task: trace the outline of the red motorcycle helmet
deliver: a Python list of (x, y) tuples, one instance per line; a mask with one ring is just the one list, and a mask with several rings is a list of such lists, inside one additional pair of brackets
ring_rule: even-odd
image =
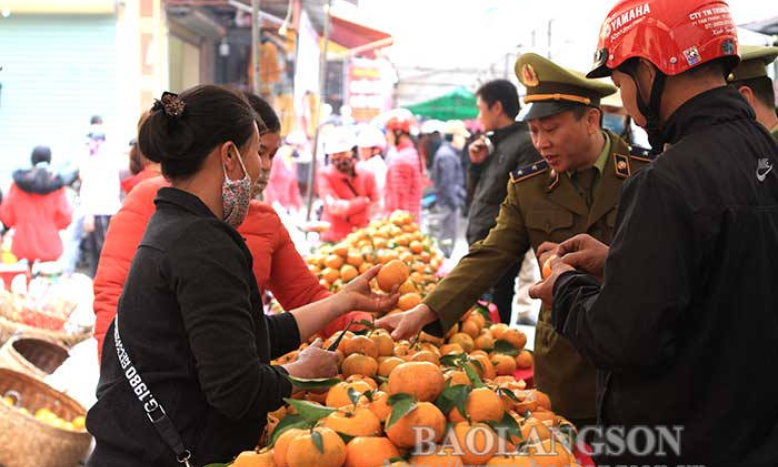
[(389, 131), (399, 131), (405, 133), (410, 134), (411, 127), (411, 123), (409, 119), (397, 117), (392, 117), (386, 124), (386, 129)]
[(609, 76), (612, 71), (631, 58), (642, 58), (652, 62), (664, 75), (673, 76), (682, 73), (702, 64), (720, 58), (726, 58), (727, 74), (739, 63), (736, 25), (732, 19), (727, 2), (723, 0), (622, 0), (612, 9), (601, 27), (599, 40), (593, 68), (586, 76), (593, 78)]

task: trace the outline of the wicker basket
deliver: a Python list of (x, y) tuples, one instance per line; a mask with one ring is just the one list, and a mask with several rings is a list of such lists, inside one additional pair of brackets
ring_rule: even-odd
[[(92, 437), (85, 431), (76, 432), (57, 428), (37, 420), (32, 416), (23, 413), (16, 408), (0, 403), (0, 431), (3, 441), (0, 445), (0, 465), (7, 467), (75, 467), (87, 456)], [(47, 408), (61, 418), (68, 420), (85, 415), (85, 409), (68, 396), (27, 375), (0, 367), (0, 396), (11, 395), (18, 399), (19, 404), (33, 414), (41, 408)]]
[(62, 331), (53, 331), (37, 328), (12, 321), (0, 315), (0, 345), (2, 345), (14, 336), (17, 335), (33, 336), (45, 340), (62, 344), (62, 345), (69, 349), (78, 343), (92, 337), (91, 329), (77, 334), (73, 334)]
[(18, 336), (10, 339), (0, 349), (0, 367), (6, 367), (29, 375), (38, 379), (42, 379), (54, 372), (68, 357), (68, 350), (60, 344), (46, 340), (25, 336)]

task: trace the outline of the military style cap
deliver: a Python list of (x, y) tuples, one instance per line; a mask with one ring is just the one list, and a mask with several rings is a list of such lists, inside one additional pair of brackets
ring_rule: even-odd
[(617, 88), (603, 81), (587, 78), (582, 73), (564, 68), (543, 57), (533, 53), (521, 54), (516, 63), (515, 71), (519, 81), (527, 88), (527, 95), (523, 101), (531, 106), (524, 120), (530, 120), (548, 117), (583, 105), (586, 106), (599, 107), (601, 99), (606, 96), (616, 93)]
[(740, 45), (739, 49), (741, 57), (741, 62), (732, 72), (728, 77), (728, 82), (734, 82), (741, 81), (768, 76), (767, 71), (767, 66), (776, 60), (778, 56), (778, 47), (757, 46), (749, 45)]

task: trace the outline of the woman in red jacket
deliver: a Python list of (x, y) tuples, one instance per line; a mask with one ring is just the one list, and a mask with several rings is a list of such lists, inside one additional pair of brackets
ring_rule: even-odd
[[(286, 229), (273, 209), (266, 204), (252, 200), (247, 216), (238, 229), (245, 239), (253, 258), (253, 271), (260, 291), (270, 290), (285, 310), (291, 310), (329, 296), (330, 292), (320, 285), (318, 278), (311, 273), (295, 248)], [(110, 224), (94, 281), (94, 308), (96, 316), (94, 335), (98, 342), (98, 357), (101, 357), (105, 334), (116, 313), (119, 299), (133, 258), (150, 219), (155, 210), (154, 201), (159, 188), (169, 184), (162, 176), (139, 183), (124, 201), (123, 205)], [(262, 164), (262, 172), (258, 183), (260, 191), (267, 185), (272, 161), (280, 141), (280, 123), (274, 111), (264, 100), (249, 94), (249, 102), (262, 119), (268, 129), (261, 137), (260, 157)], [(350, 313), (335, 320), (322, 331), (327, 336), (344, 327), (351, 318), (362, 319), (371, 317), (366, 313)]]
[(13, 173), (13, 182), (0, 210), (0, 218), (6, 227), (15, 229), (11, 249), (14, 255), (21, 259), (26, 259), (30, 261), (56, 261), (62, 255), (63, 246), (58, 232), (68, 227), (71, 221), (71, 209), (66, 197), (64, 184), (61, 178), (48, 170), (48, 166), (51, 160), (51, 152), (48, 147), (40, 146), (34, 149), (31, 157), (33, 168), (29, 170), (19, 170)]
[(409, 211), (414, 217), (415, 222), (420, 222), (421, 201), (423, 188), (423, 183), (421, 162), (413, 141), (410, 135), (410, 124), (408, 120), (393, 118), (387, 124), (387, 131), (389, 142), (393, 147), (388, 160), (385, 186), (384, 191), (384, 209), (388, 215), (397, 210)]

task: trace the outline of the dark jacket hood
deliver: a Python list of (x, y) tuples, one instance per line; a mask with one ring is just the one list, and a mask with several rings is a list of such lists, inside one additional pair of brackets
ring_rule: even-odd
[(22, 191), (33, 194), (39, 194), (43, 195), (51, 193), (63, 187), (64, 185), (62, 178), (58, 175), (51, 172), (46, 168), (42, 167), (37, 167), (27, 170), (18, 170), (13, 173), (13, 181)]

